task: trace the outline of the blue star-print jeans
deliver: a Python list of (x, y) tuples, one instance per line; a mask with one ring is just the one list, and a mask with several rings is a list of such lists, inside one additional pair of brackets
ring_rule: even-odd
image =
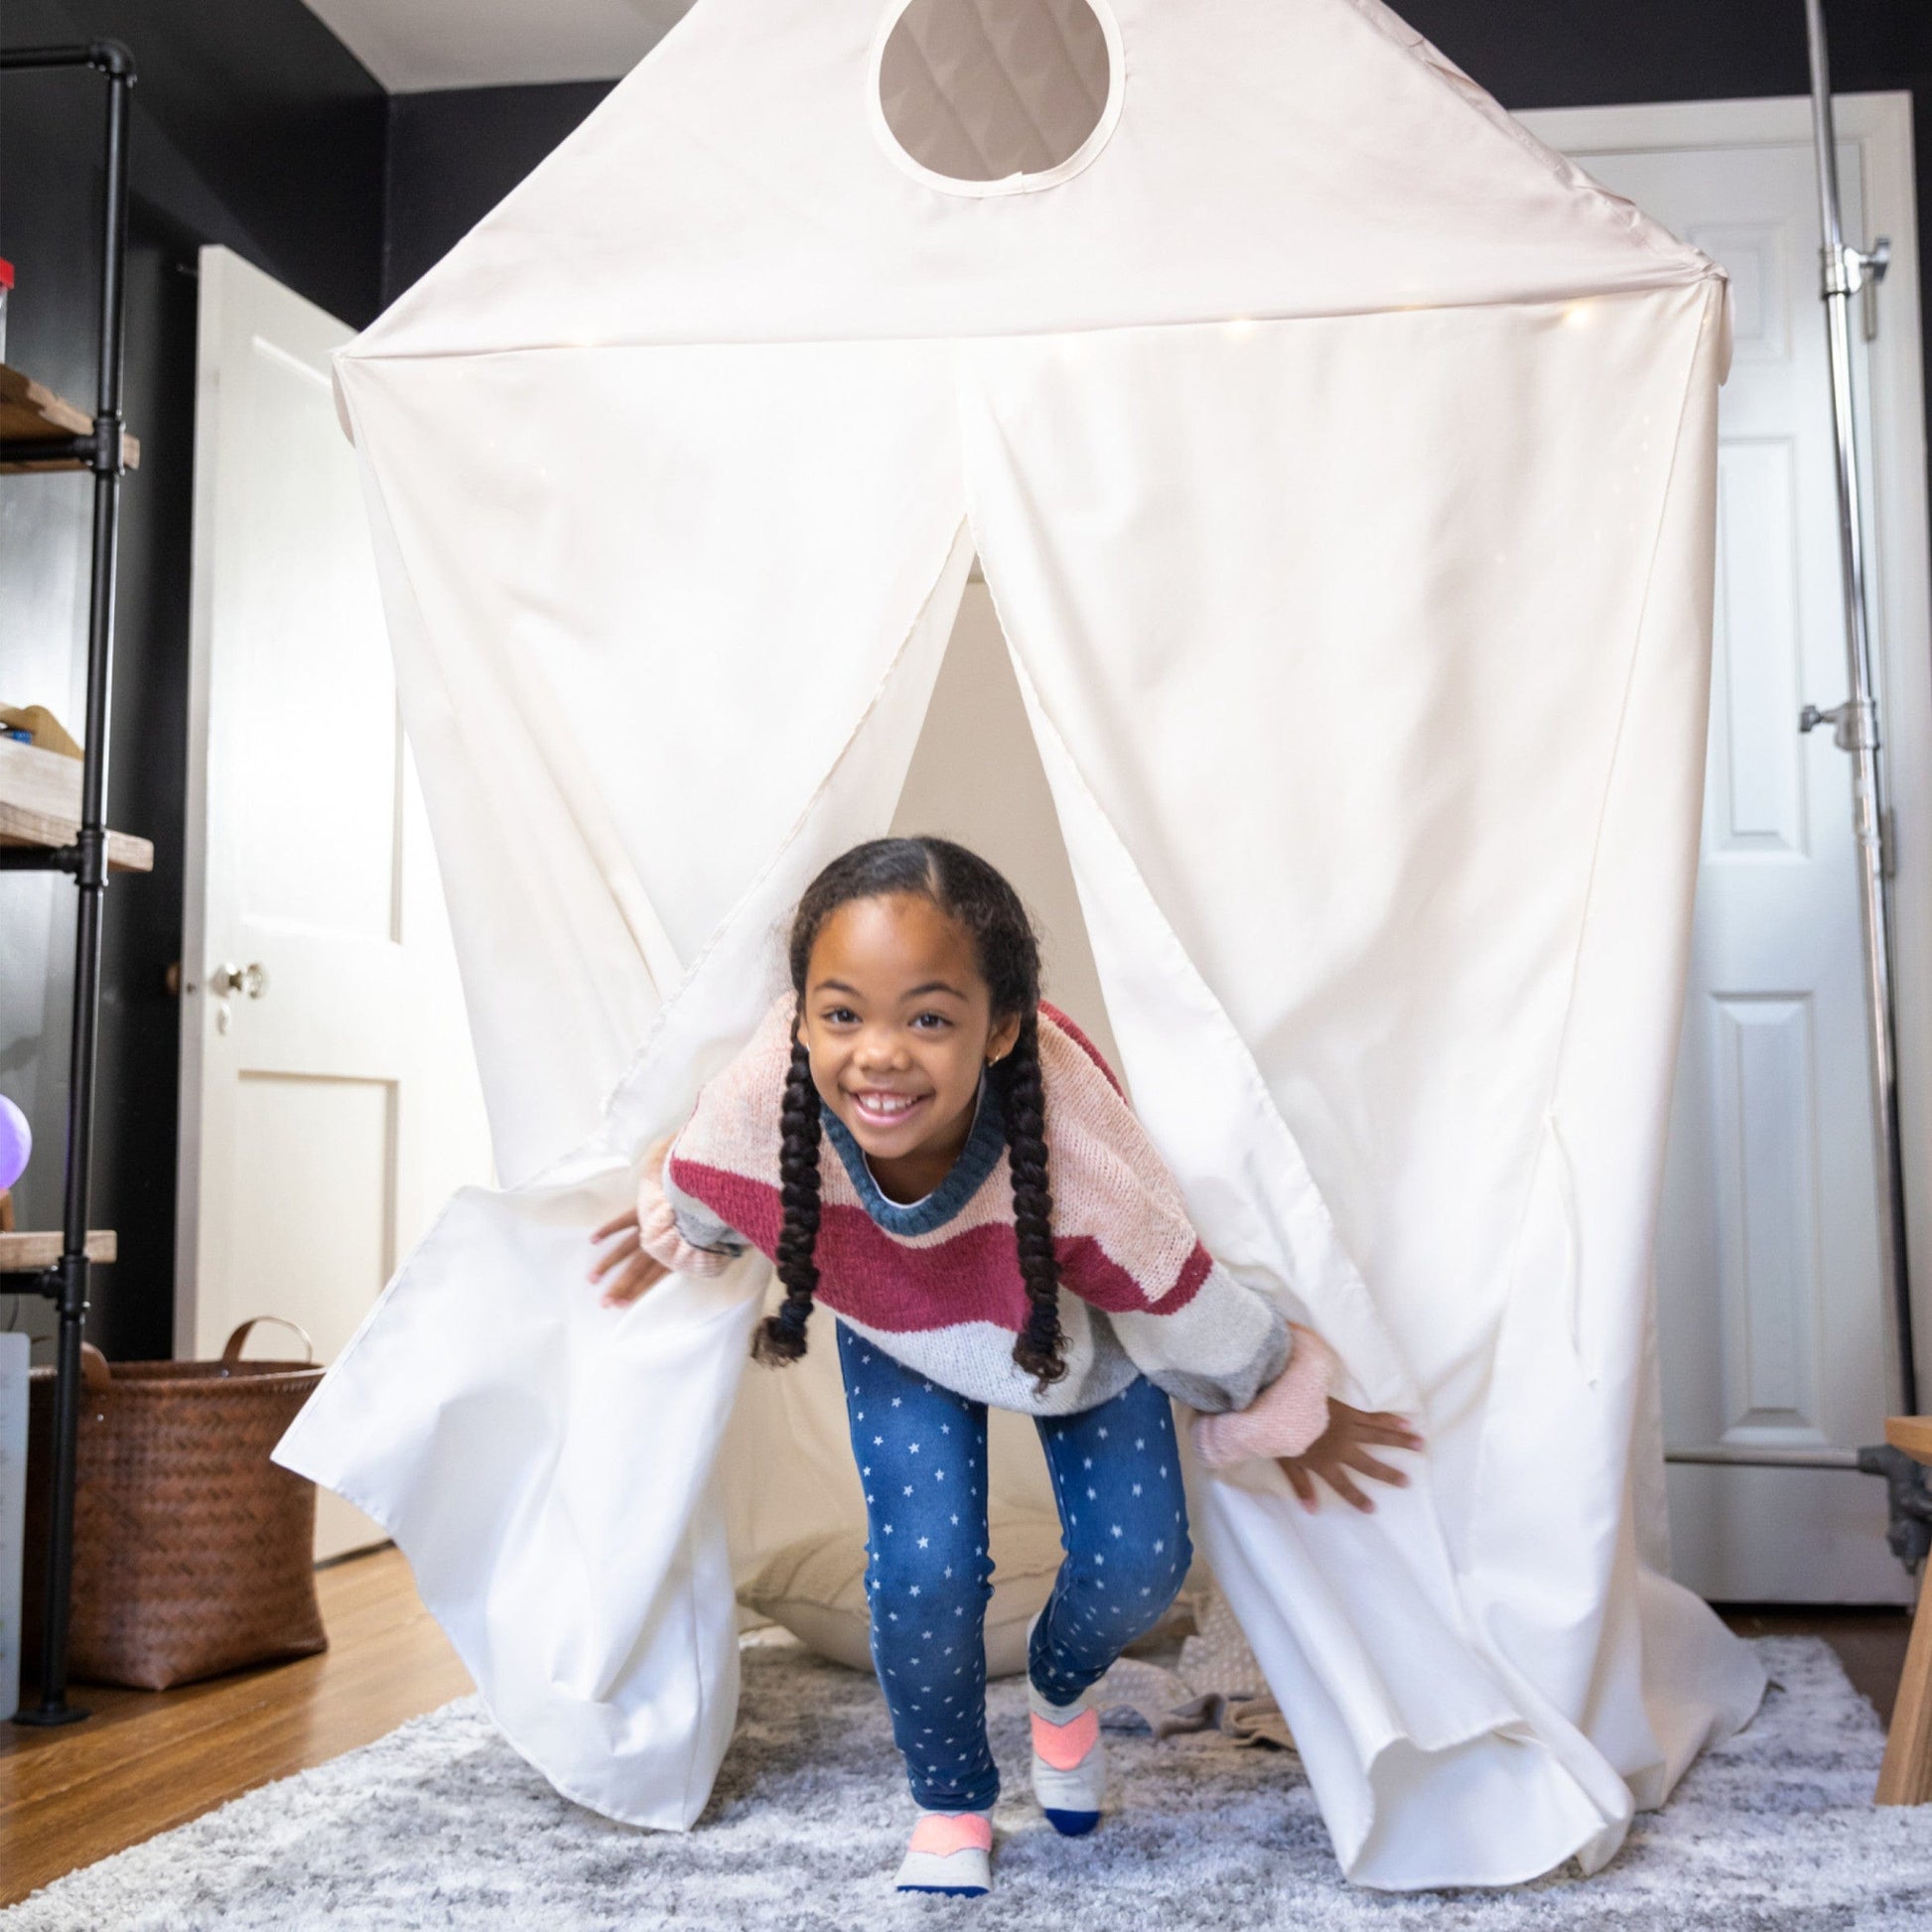
[[(924, 1809), (957, 1811), (990, 1808), (1002, 1788), (985, 1727), (984, 1612), (993, 1592), (987, 1529), (987, 1408), (919, 1375), (834, 1317), (852, 1440), (864, 1485), (869, 1522), (867, 1581), (872, 1652), (915, 1802)], [(1028, 1674), (1048, 1700), (1064, 1705), (1101, 1678), (1128, 1643), (1151, 1628), (1176, 1595), (1192, 1558), (1170, 1397), (1139, 1375), (1119, 1396), (1078, 1414), (1035, 1418), (1054, 1486), (1066, 1554), (1031, 1640)]]

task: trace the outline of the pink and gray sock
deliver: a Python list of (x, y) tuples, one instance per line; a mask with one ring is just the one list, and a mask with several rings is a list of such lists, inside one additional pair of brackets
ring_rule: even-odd
[(1029, 1680), (1029, 1700), (1033, 1752), (1033, 1782), (1035, 1793), (1049, 1823), (1064, 1836), (1084, 1835), (1097, 1825), (1106, 1788), (1106, 1762), (1098, 1716), (1090, 1690), (1065, 1706), (1049, 1700)]

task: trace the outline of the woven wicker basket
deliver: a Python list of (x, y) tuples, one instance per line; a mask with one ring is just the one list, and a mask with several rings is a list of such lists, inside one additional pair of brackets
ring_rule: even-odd
[[(310, 1361), (240, 1360), (252, 1319), (233, 1330), (218, 1361), (108, 1363), (96, 1348), (82, 1345), (86, 1384), (78, 1428), (69, 1671), (76, 1679), (158, 1690), (260, 1661), (314, 1653), (327, 1648), (314, 1578), (315, 1484), (272, 1462), (268, 1454), (324, 1373)], [(38, 1662), (55, 1396), (53, 1369), (32, 1370), (23, 1650)]]

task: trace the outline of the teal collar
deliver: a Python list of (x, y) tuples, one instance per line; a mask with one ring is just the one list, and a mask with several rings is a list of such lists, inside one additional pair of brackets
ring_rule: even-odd
[(838, 1153), (860, 1200), (875, 1223), (891, 1234), (915, 1235), (933, 1231), (957, 1215), (994, 1171), (1007, 1145), (1005, 1119), (996, 1082), (983, 1074), (973, 1127), (951, 1169), (936, 1187), (913, 1203), (895, 1202), (883, 1192), (851, 1131), (821, 1099), (820, 1106), (822, 1127)]

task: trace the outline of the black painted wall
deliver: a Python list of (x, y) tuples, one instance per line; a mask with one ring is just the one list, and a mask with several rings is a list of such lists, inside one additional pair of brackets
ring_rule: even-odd
[(386, 305), (416, 280), (579, 125), (610, 90), (611, 82), (583, 82), (396, 94), (390, 105), (387, 209), (384, 242), (383, 300)]
[[(107, 36), (125, 41), (137, 58), (128, 296), (127, 419), (144, 441), (144, 465), (125, 486), (110, 818), (155, 840), (156, 872), (117, 878), (108, 895), (96, 1223), (118, 1227), (124, 1260), (99, 1276), (89, 1332), (114, 1356), (170, 1353), (179, 1018), (162, 976), (179, 955), (197, 247), (218, 240), (357, 328), (406, 288), (591, 111), (609, 86), (589, 83), (387, 96), (299, 0), (4, 0), (0, 44), (16, 46)], [(1511, 108), (1803, 93), (1807, 88), (1801, 0), (1403, 0), (1397, 8)], [(19, 267), (7, 356), (80, 402), (90, 399), (101, 84), (96, 78), (13, 75), (0, 78), (0, 251)], [(49, 703), (76, 727), (82, 710), (88, 482), (0, 478), (0, 696)], [(58, 1224), (73, 890), (57, 877), (0, 876), (0, 1087), (29, 1108), (42, 1149), (20, 1195), (26, 1220)], [(1827, 0), (1840, 90), (1909, 88), (1915, 96), (1922, 261), (1932, 278), (1932, 0)]]
[[(1404, 0), (1398, 11), (1511, 109), (1804, 93), (1808, 86), (1803, 0), (1709, 0), (1694, 6), (1678, 0)], [(1836, 91), (1932, 85), (1932, 11), (1919, 0), (1826, 0)]]
[[(87, 1331), (113, 1358), (171, 1354), (179, 1017), (163, 976), (180, 951), (198, 247), (221, 242), (358, 327), (379, 308), (386, 95), (299, 0), (4, 0), (0, 45), (20, 47), (115, 38), (131, 49), (140, 74), (132, 95), (124, 412), (143, 445), (141, 468), (124, 482), (109, 800), (109, 822), (154, 840), (153, 874), (115, 874), (106, 899), (94, 1224), (118, 1229), (122, 1261), (97, 1273)], [(93, 401), (105, 84), (96, 73), (0, 74), (0, 253), (16, 264), (6, 359), (85, 407)], [(0, 694), (15, 703), (46, 702), (78, 735), (82, 724), (91, 479), (0, 477)], [(28, 1109), (37, 1155), (17, 1194), (23, 1225), (59, 1226), (75, 892), (61, 875), (0, 874), (0, 1089)], [(0, 1295), (0, 1323), (47, 1332), (47, 1309), (39, 1300)]]

